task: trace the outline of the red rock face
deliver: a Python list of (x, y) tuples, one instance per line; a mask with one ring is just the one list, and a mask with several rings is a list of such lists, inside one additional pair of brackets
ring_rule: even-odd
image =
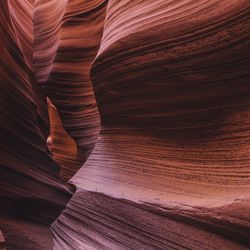
[[(3, 0), (0, 9), (1, 88), (0, 97), (0, 168), (0, 246), (9, 249), (212, 249), (248, 249), (250, 234), (250, 159), (250, 108), (249, 61), (250, 47), (249, 18), (250, 2), (246, 0), (178, 0), (133, 1), (129, 0), (105, 0), (82, 1), (78, 0), (26, 1)], [(67, 182), (74, 186), (75, 191), (71, 199), (72, 192)]]
[(1, 102), (0, 127), (0, 153), (1, 157), (0, 164), (1, 169), (0, 173), (0, 198), (1, 202), (0, 211), (0, 226), (8, 249), (41, 249), (52, 248), (53, 243), (49, 228), (50, 224), (59, 214), (64, 207), (70, 196), (70, 191), (59, 178), (59, 166), (53, 159), (47, 148), (46, 140), (49, 133), (47, 106), (45, 96), (43, 96), (33, 74), (32, 67), (32, 60), (30, 55), (32, 46), (31, 34), (29, 33), (31, 29), (31, 16), (30, 3), (21, 1), (8, 1), (1, 1), (0, 15), (1, 37), (0, 41), (1, 55), (1, 68), (0, 81), (1, 89), (0, 98)]

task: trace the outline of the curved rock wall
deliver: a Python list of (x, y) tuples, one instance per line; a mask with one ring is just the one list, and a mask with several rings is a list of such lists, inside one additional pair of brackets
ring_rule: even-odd
[[(62, 181), (59, 180), (59, 166), (52, 158), (47, 148), (46, 140), (49, 133), (47, 107), (45, 98), (41, 93), (37, 84), (34, 80), (34, 76), (31, 68), (30, 47), (32, 43), (30, 31), (30, 22), (16, 21), (22, 19), (27, 20), (31, 20), (30, 13), (32, 13), (29, 8), (24, 7), (23, 1), (8, 1), (2, 0), (0, 10), (0, 29), (1, 27), (0, 52), (1, 56), (0, 61), (1, 68), (0, 79), (1, 90), (0, 95), (1, 106), (0, 113), (0, 153), (1, 157), (0, 164), (0, 227), (5, 237), (7, 249), (28, 249), (41, 249), (44, 247), (52, 248), (52, 238), (50, 234), (49, 227), (50, 223), (56, 218), (64, 207), (70, 196), (70, 190), (63, 185)], [(27, 28), (21, 25), (27, 24)]]
[[(34, 59), (35, 71), (38, 81), (41, 85), (44, 92), (50, 99), (57, 109), (63, 123), (64, 127), (71, 137), (75, 140), (80, 152), (81, 152), (79, 157), (83, 159), (82, 163), (86, 160), (93, 147), (99, 132), (99, 117), (92, 85), (89, 76), (90, 67), (99, 47), (105, 14), (106, 1), (101, 0), (95, 1), (75, 1), (37, 1), (35, 5), (34, 20), (34, 35), (35, 39), (34, 50)], [(53, 9), (56, 17), (52, 19), (47, 13)]]
[[(120, 249), (246, 249), (250, 233), (248, 217), (250, 209), (249, 188), (250, 114), (249, 59), (249, 1), (207, 1), (203, 0), (195, 1), (130, 1), (110, 0), (108, 4), (103, 36), (100, 48), (90, 71), (102, 122), (101, 134), (87, 162), (70, 181), (77, 187), (76, 193), (59, 218), (53, 225), (57, 248)], [(67, 238), (67, 243), (61, 240), (63, 236)]]
[[(13, 249), (52, 249), (53, 244), (49, 229), (51, 222), (62, 212), (52, 225), (54, 249), (136, 249), (248, 249), (250, 234), (250, 161), (248, 155), (250, 151), (250, 104), (249, 69), (250, 39), (249, 26), (250, 2), (246, 0), (108, 0), (34, 0), (2, 0), (0, 10), (0, 50), (1, 54), (0, 83), (1, 87), (0, 130), (0, 202), (0, 230), (3, 234), (0, 244)], [(63, 210), (71, 194), (69, 186), (60, 179), (68, 180), (76, 189), (72, 198)]]
[[(2, 204), (0, 214), (1, 226), (8, 249), (38, 249), (52, 249), (52, 239), (49, 226), (63, 208), (71, 195), (71, 191), (61, 179), (69, 179), (81, 166), (86, 159), (92, 148), (99, 132), (99, 117), (91, 83), (89, 79), (89, 70), (98, 48), (102, 34), (102, 25), (104, 20), (105, 6), (105, 1), (94, 1), (90, 3), (78, 1), (11, 1), (4, 0), (1, 4), (1, 81), (2, 86), (1, 99), (1, 117), (0, 130), (1, 142), (0, 146), (1, 160), (0, 196)], [(47, 104), (46, 96), (49, 96), (53, 103)], [(71, 60), (66, 59), (72, 53)]]

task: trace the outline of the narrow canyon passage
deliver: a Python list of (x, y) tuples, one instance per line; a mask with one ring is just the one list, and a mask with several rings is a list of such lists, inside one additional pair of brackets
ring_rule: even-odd
[(0, 219), (0, 249), (40, 250), (128, 249), (201, 249), (249, 249), (250, 229), (250, 99), (250, 0), (51, 0), (2, 0), (0, 8), (0, 66)]

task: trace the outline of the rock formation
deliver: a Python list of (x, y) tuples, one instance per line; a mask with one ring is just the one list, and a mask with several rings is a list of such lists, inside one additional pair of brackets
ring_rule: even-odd
[(46, 140), (49, 133), (49, 128), (46, 98), (42, 94), (33, 74), (32, 65), (32, 20), (31, 11), (32, 3), (28, 1), (6, 1), (1, 1), (0, 15), (1, 37), (0, 42), (1, 56), (0, 63), (1, 67), (0, 80), (1, 89), (0, 96), (1, 103), (0, 122), (0, 153), (1, 157), (0, 164), (0, 228), (5, 239), (7, 249), (50, 249), (53, 245), (51, 234), (49, 228), (51, 223), (59, 214), (64, 207), (70, 197), (71, 192), (58, 177), (60, 168), (58, 164), (54, 161), (50, 153), (47, 148)]
[(0, 98), (1, 103), (0, 116), (0, 248), (13, 249), (54, 249), (58, 250), (109, 249), (249, 249), (250, 229), (250, 84), (249, 64), (250, 44), (250, 0), (142, 0), (2, 0), (0, 10), (1, 37)]

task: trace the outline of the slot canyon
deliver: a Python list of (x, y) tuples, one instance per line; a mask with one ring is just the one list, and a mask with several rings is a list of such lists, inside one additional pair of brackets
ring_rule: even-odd
[(250, 0), (0, 0), (0, 203), (0, 250), (183, 250), (250, 250)]

